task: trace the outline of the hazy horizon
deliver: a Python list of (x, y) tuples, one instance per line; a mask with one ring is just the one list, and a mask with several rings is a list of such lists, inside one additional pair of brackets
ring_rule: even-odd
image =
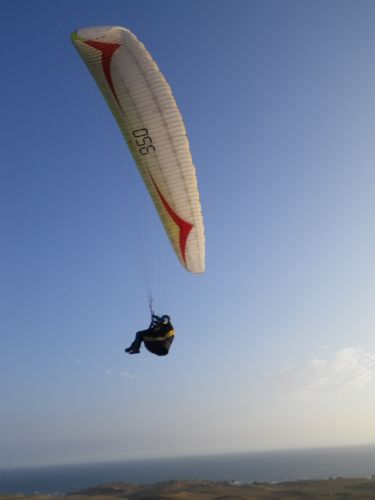
[[(367, 488), (373, 489), (375, 445), (358, 447), (316, 448), (308, 450), (270, 451), (247, 453), (238, 453), (157, 459), (133, 460), (111, 462), (10, 469), (0, 471), (0, 493), (47, 494), (63, 494), (81, 491), (87, 488), (103, 488), (103, 493), (108, 494), (108, 487), (116, 489), (131, 485), (158, 486), (165, 484), (191, 482), (194, 486), (197, 481), (214, 482), (218, 486), (226, 483), (238, 486), (260, 484), (283, 484), (290, 487), (291, 481), (295, 481), (301, 485), (316, 484), (316, 480), (326, 480), (322, 486), (330, 490), (338, 480), (353, 479)], [(371, 481), (366, 485), (361, 483), (361, 479)]]
[(7, 467), (1, 467), (0, 471), (5, 472), (9, 470), (24, 470), (35, 469), (62, 468), (66, 467), (69, 468), (77, 466), (96, 466), (126, 463), (148, 462), (172, 460), (208, 458), (232, 456), (253, 455), (263, 455), (283, 453), (314, 452), (320, 452), (339, 450), (356, 450), (366, 448), (375, 448), (375, 443), (353, 444), (345, 445), (345, 444), (330, 446), (314, 446), (306, 448), (302, 447), (291, 448), (269, 449), (248, 450), (234, 451), (236, 450), (228, 451), (204, 452), (194, 454), (162, 455), (136, 456), (132, 458), (120, 458), (112, 459), (108, 458), (102, 460), (69, 462), (36, 464), (31, 465), (22, 465)]

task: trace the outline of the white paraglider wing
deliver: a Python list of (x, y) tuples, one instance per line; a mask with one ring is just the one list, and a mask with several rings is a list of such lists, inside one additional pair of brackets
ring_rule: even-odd
[(184, 124), (169, 85), (143, 44), (126, 28), (109, 26), (79, 29), (72, 34), (72, 41), (92, 74), (117, 121), (155, 205), (173, 247), (183, 266), (194, 274), (204, 272), (205, 262), (205, 242), (203, 221), (195, 169), (190, 153), (189, 144)]

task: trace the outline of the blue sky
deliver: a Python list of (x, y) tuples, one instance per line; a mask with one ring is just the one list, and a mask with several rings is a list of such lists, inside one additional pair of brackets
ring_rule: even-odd
[[(374, 310), (375, 130), (374, 3), (370, 1), (171, 1), (38, 1), (2, 0), (2, 44), (0, 184), (0, 336), (0, 467), (93, 461), (140, 457), (365, 443), (375, 443), (375, 321)], [(70, 41), (70, 33), (78, 27), (110, 24), (129, 27), (150, 51), (171, 84), (186, 125), (197, 170), (207, 237), (207, 272), (196, 277), (181, 269), (155, 216), (133, 162), (112, 115)], [(132, 357), (123, 353), (135, 331), (148, 325), (146, 270), (139, 256), (140, 216), (147, 220), (147, 254), (160, 276), (151, 279), (157, 310), (172, 316), (177, 336), (170, 355), (162, 360), (146, 352)]]

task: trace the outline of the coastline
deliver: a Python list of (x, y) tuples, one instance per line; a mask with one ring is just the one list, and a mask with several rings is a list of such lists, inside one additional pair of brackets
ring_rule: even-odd
[(276, 483), (263, 483), (255, 482), (248, 484), (235, 481), (207, 481), (201, 480), (193, 481), (175, 480), (143, 485), (122, 482), (97, 485), (86, 489), (64, 494), (43, 494), (35, 493), (31, 495), (21, 494), (0, 494), (0, 500), (47, 500), (52, 498), (56, 500), (82, 500), (86, 498), (102, 500), (120, 499), (136, 500), (177, 500), (182, 498), (188, 500), (204, 500), (215, 499), (236, 500), (289, 499), (295, 498), (314, 499), (333, 497), (357, 498), (370, 500), (375, 498), (375, 475), (370, 478), (330, 478), (323, 480), (304, 480)]

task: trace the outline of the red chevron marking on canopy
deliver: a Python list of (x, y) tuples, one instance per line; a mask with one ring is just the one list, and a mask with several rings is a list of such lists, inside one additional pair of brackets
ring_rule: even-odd
[(104, 74), (116, 100), (121, 109), (121, 106), (113, 84), (110, 68), (112, 58), (114, 54), (121, 45), (121, 44), (101, 42), (93, 40), (87, 40), (83, 43), (101, 52), (101, 61)]
[(183, 260), (186, 266), (186, 245), (189, 234), (194, 225), (182, 219), (170, 206), (158, 187), (151, 174), (148, 172), (150, 176), (154, 186), (167, 212), (179, 228), (179, 241), (180, 249)]

